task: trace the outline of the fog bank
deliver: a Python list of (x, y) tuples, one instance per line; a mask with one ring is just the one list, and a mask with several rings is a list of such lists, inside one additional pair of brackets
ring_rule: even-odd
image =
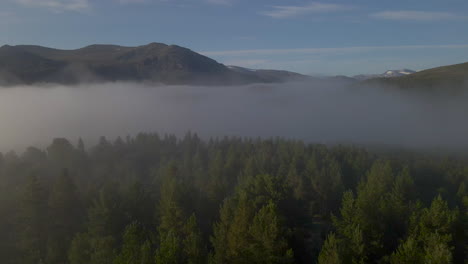
[(430, 96), (426, 94), (412, 94), (382, 89), (378, 87), (363, 89), (334, 85), (298, 83), (218, 87), (178, 86), (160, 86), (126, 83), (109, 83), (96, 85), (37, 87), (20, 86), (0, 89), (0, 151), (4, 152), (12, 149), (21, 150), (30, 145), (45, 147), (56, 137), (66, 137), (75, 142), (81, 136), (88, 145), (95, 143), (102, 134), (110, 139), (120, 136), (133, 135), (139, 132), (173, 133), (181, 135), (190, 130), (205, 138), (218, 136), (279, 137), (298, 139), (316, 143), (343, 143), (421, 147), (463, 148), (468, 146), (468, 124), (466, 120), (468, 112), (468, 96)]

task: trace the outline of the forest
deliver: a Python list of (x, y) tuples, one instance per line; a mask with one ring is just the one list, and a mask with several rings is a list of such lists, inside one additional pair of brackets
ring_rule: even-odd
[(468, 156), (381, 148), (377, 149), (348, 145), (324, 145), (280, 138), (247, 138), (231, 137), (203, 139), (193, 132), (182, 137), (142, 133), (110, 141), (103, 136), (95, 146), (86, 146), (82, 140), (72, 142), (64, 138), (56, 138), (45, 150), (30, 146), (22, 153), (8, 152), (0, 155), (0, 258), (2, 264), (150, 264), (203, 263), (218, 264), (241, 263), (317, 263), (321, 264), (406, 263), (468, 263)]

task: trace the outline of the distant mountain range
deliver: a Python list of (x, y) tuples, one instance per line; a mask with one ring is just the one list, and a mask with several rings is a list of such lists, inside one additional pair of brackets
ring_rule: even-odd
[(354, 79), (361, 80), (365, 80), (377, 78), (386, 78), (399, 77), (409, 75), (414, 73), (417, 72), (412, 70), (406, 69), (402, 69), (400, 70), (389, 70), (381, 74), (363, 75), (359, 75), (353, 76)]
[(228, 67), (214, 60), (183, 47), (158, 43), (152, 43), (147, 45), (135, 47), (127, 47), (112, 45), (93, 45), (74, 50), (61, 50), (38, 46), (23, 45), (17, 46), (7, 46), (0, 47), (0, 84), (6, 85), (11, 84), (55, 83), (70, 84), (82, 82), (117, 81), (140, 81), (157, 82), (167, 84), (238, 84), (283, 82), (295, 80), (306, 80), (308, 76), (285, 71), (265, 70), (252, 71), (239, 67)]
[(274, 70), (254, 69), (250, 69), (237, 66), (226, 66), (231, 70), (240, 74), (244, 76), (249, 76), (252, 78), (256, 78), (263, 82), (273, 82), (296, 81), (304, 81), (309, 79), (313, 79), (313, 77), (293, 72), (280, 70)]
[(166, 84), (218, 85), (227, 85), (257, 83), (277, 83), (293, 81), (307, 81), (313, 84), (380, 84), (402, 87), (429, 87), (445, 85), (455, 86), (466, 85), (468, 78), (468, 63), (443, 67), (417, 72), (408, 69), (396, 70), (389, 70), (382, 74), (372, 75), (359, 75), (352, 77), (341, 76), (327, 77), (315, 77), (287, 71), (275, 70), (256, 70), (235, 66), (226, 66), (212, 59), (185, 48), (175, 45), (168, 45), (160, 43), (152, 43), (147, 45), (135, 47), (128, 47), (113, 45), (93, 45), (74, 50), (63, 50), (31, 45), (7, 46), (0, 47), (0, 85), (30, 84), (45, 83), (73, 84), (85, 82), (130, 81), (165, 83)]

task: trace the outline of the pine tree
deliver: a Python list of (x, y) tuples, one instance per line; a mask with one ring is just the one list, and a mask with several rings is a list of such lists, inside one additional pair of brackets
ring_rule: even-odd
[[(393, 214), (398, 214), (400, 210), (394, 210), (392, 202), (399, 199), (391, 200), (395, 179), (393, 169), (389, 162), (377, 161), (372, 166), (365, 180), (360, 183), (358, 187), (356, 198), (351, 191), (345, 192), (342, 199), (341, 217), (333, 217), (334, 226), (336, 227), (340, 244), (345, 245), (342, 251), (343, 256), (347, 259), (352, 259), (356, 263), (360, 263), (380, 261), (382, 257), (394, 251), (398, 244), (399, 236), (395, 236), (391, 231), (395, 226), (402, 224), (395, 220), (399, 219)], [(408, 218), (404, 218), (400, 220), (404, 223)], [(400, 194), (395, 194), (396, 198)]]
[(78, 140), (77, 146), (77, 150), (81, 153), (85, 153), (85, 145), (81, 137)]
[[(311, 175), (311, 182), (315, 197), (318, 202), (318, 210), (323, 216), (328, 217), (330, 210), (333, 212), (339, 208), (340, 201), (344, 188), (342, 181), (342, 174), (341, 169), (338, 163), (330, 158), (325, 160), (320, 168), (308, 168), (309, 172)], [(313, 169), (316, 171), (309, 171)]]
[(452, 249), (447, 242), (445, 237), (436, 232), (431, 234), (424, 238), (424, 254), (425, 252), (424, 259), (424, 264), (448, 264), (452, 263)]
[(445, 264), (452, 263), (452, 247), (451, 247), (453, 228), (458, 216), (458, 211), (449, 209), (447, 202), (438, 195), (433, 201), (429, 208), (425, 208), (415, 212), (411, 218), (410, 231), (409, 237), (401, 244), (395, 252), (390, 256), (390, 263), (436, 263)]
[(34, 176), (29, 177), (29, 178), (22, 196), (19, 221), (21, 226), (21, 232), (19, 240), (20, 251), (22, 252), (22, 263), (27, 264), (35, 264), (45, 260), (46, 254), (47, 230), (47, 207), (46, 194), (40, 183), (38, 178)]
[(125, 227), (126, 217), (122, 205), (121, 197), (113, 185), (109, 185), (104, 187), (99, 194), (99, 196), (93, 203), (91, 207), (88, 211), (88, 234), (91, 251), (90, 252), (90, 264), (109, 264), (113, 262), (117, 252), (117, 247), (122, 231)]
[(140, 251), (140, 256), (141, 262), (138, 264), (154, 264), (154, 256), (152, 248), (152, 243), (148, 240), (141, 246)]
[(210, 264), (221, 263), (228, 263), (229, 258), (228, 239), (229, 232), (232, 216), (232, 200), (227, 200), (221, 205), (220, 212), (219, 221), (214, 224), (213, 229), (213, 234), (210, 238), (210, 241), (213, 247), (213, 252), (210, 256)]
[(90, 263), (91, 257), (91, 248), (89, 236), (85, 233), (78, 233), (74, 238), (71, 243), (70, 249), (68, 251), (68, 259), (70, 264), (77, 264)]
[(134, 222), (126, 227), (123, 237), (123, 243), (120, 254), (115, 258), (114, 264), (131, 264), (136, 263), (140, 264), (148, 261), (148, 251), (151, 251), (151, 246), (144, 233), (145, 233), (137, 222)]
[(74, 235), (81, 228), (81, 219), (82, 213), (81, 206), (76, 188), (72, 180), (68, 175), (66, 171), (64, 171), (63, 175), (59, 177), (54, 186), (49, 199), (49, 238), (47, 244), (47, 263), (54, 264), (64, 263), (67, 258), (67, 251)]
[(184, 234), (185, 236), (182, 242), (182, 246), (184, 251), (185, 259), (184, 263), (193, 264), (200, 264), (205, 262), (206, 251), (203, 245), (203, 243), (200, 230), (199, 230), (195, 214), (191, 214), (193, 215), (186, 221), (184, 228)]
[(402, 243), (401, 244), (396, 251), (391, 255), (390, 259), (390, 263), (393, 264), (417, 264), (421, 263), (422, 257), (421, 251), (418, 245), (418, 241), (414, 237), (410, 236), (407, 240)]
[(47, 149), (49, 160), (53, 163), (56, 168), (61, 169), (70, 169), (73, 167), (74, 153), (74, 148), (72, 144), (68, 140), (64, 138), (55, 138), (52, 143)]
[(174, 173), (168, 173), (164, 178), (160, 189), (161, 194), (158, 207), (160, 219), (159, 232), (165, 234), (171, 230), (182, 230), (185, 217), (184, 210), (181, 205), (183, 192), (182, 187), (178, 181)]
[(318, 264), (339, 264), (343, 263), (342, 258), (342, 256), (339, 251), (339, 243), (334, 233), (330, 233), (327, 237), (323, 245), (320, 253), (318, 259)]
[(92, 250), (90, 260), (90, 264), (113, 264), (116, 254), (117, 256), (116, 247), (116, 243), (115, 239), (111, 236), (101, 237), (91, 238), (91, 242), (90, 244)]
[(282, 264), (293, 263), (293, 251), (289, 247), (286, 239), (287, 235), (286, 231), (282, 226), (281, 221), (278, 215), (276, 206), (272, 200), (269, 203), (259, 210), (255, 216), (249, 229), (249, 238), (248, 251), (249, 263)]
[(180, 252), (181, 250), (180, 245), (180, 241), (175, 231), (173, 230), (169, 230), (166, 232), (161, 234), (160, 242), (159, 247), (156, 252), (155, 260), (156, 264), (176, 264), (181, 263)]
[(210, 263), (254, 263), (264, 261), (272, 261), (275, 263), (288, 263), (292, 258), (292, 253), (284, 239), (288, 238), (288, 233), (284, 227), (279, 209), (275, 204), (284, 201), (286, 194), (285, 187), (282, 182), (268, 175), (259, 175), (248, 180), (243, 187), (237, 190), (236, 194), (233, 198), (226, 200), (220, 210), (220, 219), (214, 226), (214, 233), (211, 239), (214, 250), (213, 254), (210, 259)]
[(197, 225), (196, 217), (193, 213), (191, 217), (187, 217), (186, 209), (187, 203), (184, 196), (189, 195), (183, 185), (179, 181), (176, 169), (173, 167), (168, 170), (162, 181), (159, 204), (159, 211), (160, 223), (158, 229), (160, 240), (156, 255), (156, 263), (202, 263), (204, 252), (200, 232)]

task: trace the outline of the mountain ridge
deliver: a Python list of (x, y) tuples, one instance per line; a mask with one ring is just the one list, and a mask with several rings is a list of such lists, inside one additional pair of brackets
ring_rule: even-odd
[(260, 70), (255, 73), (248, 73), (232, 69), (210, 58), (184, 47), (155, 42), (145, 45), (133, 47), (105, 44), (95, 44), (76, 49), (65, 50), (33, 45), (23, 45), (11, 46), (7, 45), (0, 47), (0, 84), (6, 85), (13, 84), (55, 83), (64, 84), (73, 84), (83, 82), (129, 81), (147, 81), (168, 84), (237, 84), (260, 83), (272, 83), (290, 81), (292, 76), (302, 79), (307, 79), (305, 75), (284, 71)]
[(278, 83), (295, 81), (302, 82), (306, 81), (314, 85), (318, 85), (328, 82), (339, 84), (372, 85), (381, 85), (405, 88), (419, 88), (448, 86), (463, 87), (468, 86), (468, 63), (464, 63), (439, 67), (416, 72), (407, 69), (395, 70), (390, 70), (378, 75), (360, 75), (352, 77), (342, 76), (316, 77), (283, 70), (261, 69), (250, 69), (237, 66), (227, 66), (201, 54), (180, 46), (154, 42), (150, 44), (132, 47), (107, 44), (95, 44), (76, 49), (65, 50), (33, 45), (19, 45), (15, 46), (5, 45), (0, 48), (0, 86), (43, 83), (72, 84), (95, 82), (122, 81), (150, 82), (166, 84), (185, 85), (237, 85), (257, 83)]
[(362, 74), (353, 76), (352, 78), (356, 79), (361, 81), (376, 78), (386, 78), (399, 77), (408, 75), (416, 73), (417, 72), (409, 69), (399, 69), (397, 70), (388, 70), (381, 74)]
[(390, 78), (386, 77), (382, 78), (377, 78), (365, 80), (362, 83), (366, 85), (382, 85), (395, 87), (405, 89), (438, 89), (451, 90), (468, 88), (468, 62), (437, 67), (415, 72), (415, 73), (403, 76)]

